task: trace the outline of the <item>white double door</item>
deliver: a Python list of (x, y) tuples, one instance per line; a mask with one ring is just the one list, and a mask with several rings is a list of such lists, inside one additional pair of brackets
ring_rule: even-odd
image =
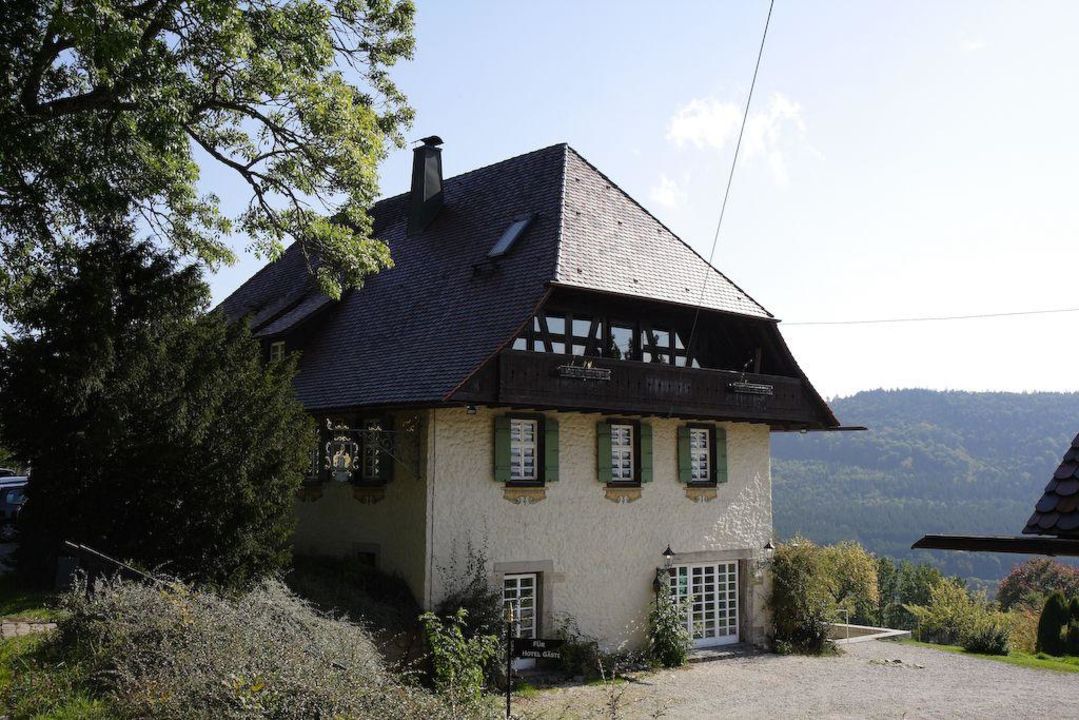
[(680, 565), (672, 568), (670, 578), (671, 598), (678, 602), (687, 602), (686, 622), (695, 647), (705, 647), (735, 643), (739, 642), (738, 565), (736, 561), (729, 562)]

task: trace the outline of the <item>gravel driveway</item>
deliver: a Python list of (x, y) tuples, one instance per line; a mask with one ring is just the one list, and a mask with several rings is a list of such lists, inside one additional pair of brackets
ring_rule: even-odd
[[(891, 642), (871, 641), (846, 646), (844, 656), (828, 658), (787, 657), (754, 655), (692, 665), (688, 668), (645, 675), (624, 687), (622, 718), (661, 717), (692, 720), (723, 718), (774, 720), (782, 718), (997, 718), (1010, 720), (1023, 717), (1079, 718), (1079, 675), (1023, 668), (983, 659)], [(602, 707), (608, 693), (603, 687), (589, 686), (546, 690), (516, 706), (528, 717), (558, 719), (606, 717)]]

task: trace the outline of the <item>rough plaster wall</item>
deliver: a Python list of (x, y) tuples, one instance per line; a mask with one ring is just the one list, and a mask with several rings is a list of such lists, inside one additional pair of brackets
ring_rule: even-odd
[[(362, 504), (352, 496), (352, 485), (329, 481), (323, 485), (323, 495), (315, 501), (296, 501), (297, 526), (295, 537), (296, 552), (349, 557), (361, 550), (370, 551), (376, 545), (380, 570), (403, 577), (416, 598), (421, 601), (425, 594), (426, 559), (426, 541), (425, 537), (427, 504), (425, 475), (426, 443), (426, 413), (421, 413), (416, 433), (398, 435), (400, 455), (410, 467), (398, 462), (395, 466), (393, 480), (386, 486), (384, 499), (372, 505)], [(406, 418), (417, 417), (416, 413), (398, 413), (393, 415), (395, 429), (401, 429)]]
[[(602, 417), (596, 414), (548, 413), (560, 423), (560, 482), (548, 484), (546, 499), (531, 505), (515, 505), (504, 499), (501, 485), (493, 480), (493, 418), (498, 412), (482, 408), (472, 417), (462, 409), (434, 410), (431, 491), (432, 567), (449, 565), (452, 552), (461, 557), (468, 542), (486, 547), (494, 581), (494, 563), (553, 562), (551, 602), (544, 615), (571, 614), (585, 633), (601, 638), (608, 647), (622, 640), (640, 642), (654, 574), (666, 544), (682, 555), (701, 553), (693, 560), (753, 558), (772, 535), (769, 435), (766, 425), (724, 424), (727, 430), (729, 481), (719, 487), (717, 500), (700, 504), (689, 500), (677, 479), (676, 434), (679, 420), (648, 418), (654, 434), (654, 481), (643, 486), (643, 498), (628, 504), (617, 504), (604, 498), (604, 485), (597, 481), (595, 425)], [(752, 561), (743, 580), (749, 598), (743, 609), (743, 640), (763, 642), (765, 584), (754, 576)], [(444, 578), (436, 571), (429, 580), (434, 602), (444, 593)]]

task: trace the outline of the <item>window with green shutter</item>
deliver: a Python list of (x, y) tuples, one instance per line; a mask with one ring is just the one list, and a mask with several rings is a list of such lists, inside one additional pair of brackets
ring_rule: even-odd
[(653, 474), (652, 429), (650, 425), (635, 420), (610, 419), (597, 423), (597, 452), (598, 480), (603, 483), (618, 486), (637, 485), (643, 482), (651, 482)]
[(546, 482), (558, 481), (559, 476), (559, 460), (558, 421), (546, 418), (542, 415), (516, 415), (512, 414), (494, 417), (494, 476), (496, 481), (507, 484), (530, 486), (542, 485)]
[(597, 439), (597, 453), (598, 479), (601, 483), (610, 484), (612, 480), (612, 473), (611, 460), (612, 456), (611, 445), (611, 427), (610, 423), (604, 422), (598, 422), (596, 431)]
[(690, 424), (679, 427), (677, 433), (678, 472), (680, 482), (689, 485), (711, 485), (727, 482), (727, 461), (725, 429), (710, 425), (698, 425)]

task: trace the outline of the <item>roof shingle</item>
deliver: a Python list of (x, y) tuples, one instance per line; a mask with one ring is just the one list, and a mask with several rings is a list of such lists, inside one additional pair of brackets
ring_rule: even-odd
[(1079, 535), (1079, 434), (1077, 434), (1045, 489), (1043, 496), (1036, 504), (1035, 510), (1022, 531), (1026, 534), (1036, 534), (1066, 536)]

